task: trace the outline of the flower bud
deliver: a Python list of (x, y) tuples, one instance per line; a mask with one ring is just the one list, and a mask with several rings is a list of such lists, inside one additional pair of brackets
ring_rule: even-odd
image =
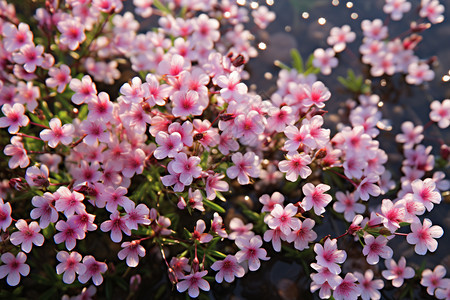
[(20, 178), (11, 178), (9, 182), (9, 186), (13, 189), (17, 190), (18, 191), (23, 191), (29, 188), (29, 186), (27, 182), (24, 179)]
[(450, 147), (445, 144), (442, 144), (440, 150), (440, 154), (442, 158), (446, 161), (449, 160), (450, 154)]
[(429, 23), (423, 23), (417, 24), (416, 22), (412, 22), (410, 27), (412, 32), (414, 33), (418, 33), (422, 32), (431, 27), (431, 24)]
[(136, 275), (131, 276), (130, 281), (130, 291), (133, 293), (137, 292), (140, 284), (141, 284), (141, 278), (140, 274), (136, 274)]
[(198, 272), (199, 271), (199, 267), (200, 263), (197, 257), (196, 256), (193, 260), (192, 265), (193, 266), (191, 266), (194, 273)]
[(168, 275), (169, 279), (174, 286), (178, 281), (178, 279), (176, 275), (176, 274), (172, 268), (168, 268)]

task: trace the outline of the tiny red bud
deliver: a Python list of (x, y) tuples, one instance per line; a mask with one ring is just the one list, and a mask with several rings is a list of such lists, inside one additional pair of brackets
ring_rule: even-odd
[(13, 189), (17, 190), (18, 191), (23, 191), (29, 188), (29, 186), (27, 182), (24, 179), (20, 178), (11, 178), (9, 182), (9, 186)]
[(199, 271), (199, 267), (200, 263), (197, 257), (196, 256), (193, 260), (192, 265), (192, 269), (194, 273), (198, 272)]
[(440, 154), (443, 159), (447, 161), (448, 159), (449, 161), (450, 153), (450, 147), (445, 144), (442, 144), (440, 150)]

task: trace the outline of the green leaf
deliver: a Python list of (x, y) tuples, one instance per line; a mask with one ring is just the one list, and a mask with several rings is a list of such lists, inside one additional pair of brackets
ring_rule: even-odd
[(217, 191), (216, 190), (216, 195), (218, 199), (224, 202), (228, 201), (226, 199), (221, 192)]
[(289, 70), (287, 71), (291, 70), (291, 68), (285, 64), (278, 60), (275, 60), (274, 63), (274, 65), (282, 69)]
[(216, 250), (212, 250), (208, 252), (213, 256), (224, 259), (228, 256), (227, 255), (223, 253)]
[(304, 67), (303, 60), (301, 56), (301, 55), (297, 49), (291, 49), (291, 52), (290, 52), (293, 62), (293, 66), (299, 73), (303, 73), (304, 71)]
[(163, 12), (165, 12), (167, 14), (171, 14), (171, 10), (167, 7), (162, 4), (159, 0), (153, 0), (153, 5), (157, 8)]
[(224, 213), (227, 211), (224, 208), (217, 204), (209, 200), (205, 199), (203, 201), (204, 204), (215, 211), (219, 212), (220, 213)]

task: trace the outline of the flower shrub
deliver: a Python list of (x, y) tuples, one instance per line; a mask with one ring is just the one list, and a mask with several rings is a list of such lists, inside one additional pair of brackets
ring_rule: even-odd
[[(311, 292), (318, 292), (319, 298), (350, 299), (379, 299), (382, 287), (400, 287), (401, 297), (417, 288), (419, 282), (427, 293), (440, 299), (450, 298), (445, 266), (437, 265), (433, 271), (422, 266), (415, 269), (392, 246), (392, 239), (405, 239), (419, 256), (434, 252), (443, 233), (441, 220), (430, 220), (429, 213), (439, 205), (450, 184), (444, 173), (449, 164), (449, 151), (443, 140), (440, 155), (431, 154), (432, 147), (422, 143), (428, 127), (448, 128), (450, 121), (450, 100), (435, 100), (430, 104), (430, 122), (424, 126), (405, 121), (395, 138), (404, 156), (400, 174), (390, 174), (388, 153), (380, 147), (382, 114), (379, 96), (372, 91), (372, 86), (351, 71), (341, 82), (354, 96), (348, 103), (349, 112), (337, 129), (325, 127), (327, 101), (333, 101), (333, 93), (317, 76), (331, 74), (347, 44), (355, 42), (357, 36), (348, 25), (331, 29), (327, 42), (331, 48), (315, 50), (305, 65), (298, 52), (292, 51), (293, 67), (281, 65), (276, 90), (269, 96), (260, 96), (243, 81), (250, 78), (245, 65), (258, 54), (251, 31), (265, 29), (276, 17), (265, 5), (246, 7), (243, 1), (191, 1), (133, 0), (135, 14), (151, 24), (152, 30), (146, 32), (132, 12), (124, 10), (122, 0), (79, 0), (34, 2), (31, 15), (21, 15), (13, 4), (0, 0), (0, 70), (1, 140), (4, 156), (0, 163), (2, 181), (0, 198), (1, 260), (1, 297), (27, 297), (76, 299), (141, 297), (150, 285), (162, 287), (151, 297), (160, 298), (169, 293), (168, 284), (192, 297), (203, 296), (224, 281), (230, 283), (258, 269), (277, 252), (285, 253), (294, 261), (301, 262), (308, 274)], [(368, 78), (403, 74), (405, 83), (419, 86), (433, 79), (432, 60), (418, 58), (415, 50), (427, 28), (443, 21), (443, 6), (436, 0), (422, 0), (417, 11), (420, 18), (400, 37), (391, 37), (387, 23), (379, 19), (362, 21), (361, 62), (369, 67)], [(407, 0), (385, 0), (384, 12), (397, 21), (413, 7)], [(356, 271), (344, 267), (349, 257), (342, 241), (352, 244), (366, 264)], [(346, 230), (321, 235), (320, 226), (338, 220)], [(250, 204), (232, 200), (242, 194)], [(380, 269), (373, 268), (383, 258)]]

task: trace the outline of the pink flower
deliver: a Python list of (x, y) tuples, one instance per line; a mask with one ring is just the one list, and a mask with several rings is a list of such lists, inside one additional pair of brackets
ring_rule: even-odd
[(0, 200), (0, 229), (1, 229), (6, 232), (7, 228), (11, 225), (12, 220), (11, 215), (11, 206), (9, 202), (4, 203), (4, 201), (1, 197)]
[(244, 276), (245, 272), (244, 268), (238, 264), (236, 257), (232, 255), (228, 255), (224, 260), (214, 262), (211, 266), (212, 269), (219, 272), (215, 275), (216, 282), (220, 283), (224, 280), (229, 283), (233, 282), (235, 277), (240, 278)]
[(45, 82), (48, 87), (53, 88), (57, 87), (57, 91), (58, 93), (62, 93), (70, 82), (72, 78), (70, 74), (71, 74), (71, 70), (70, 69), (67, 65), (63, 64), (58, 68), (54, 67), (53, 67), (49, 69), (49, 73), (50, 78), (47, 78)]
[(204, 221), (200, 219), (201, 220), (197, 220), (196, 227), (195, 225), (194, 231), (192, 234), (192, 238), (195, 240), (199, 241), (201, 243), (207, 243), (211, 241), (213, 237), (211, 234), (205, 233), (204, 232), (206, 228), (206, 225)]
[(330, 31), (330, 35), (327, 39), (327, 41), (328, 45), (333, 46), (333, 49), (336, 53), (341, 52), (346, 48), (346, 43), (350, 43), (354, 41), (356, 37), (355, 33), (351, 31), (351, 29), (349, 25), (345, 25), (340, 28), (338, 27), (333, 27)]
[(161, 105), (161, 106), (165, 104), (165, 100), (163, 100), (169, 96), (169, 92), (170, 87), (165, 84), (160, 85), (155, 75), (151, 74), (147, 74), (146, 78), (146, 82), (142, 84), (142, 89), (144, 93), (145, 101), (152, 107), (155, 105)]
[(426, 63), (422, 63), (414, 62), (408, 65), (408, 74), (405, 79), (408, 84), (420, 85), (421, 84), (425, 81), (430, 81), (434, 79), (435, 75), (434, 71), (430, 70), (430, 66)]
[(209, 272), (205, 270), (206, 271), (196, 272), (192, 274), (181, 277), (182, 281), (178, 282), (177, 285), (177, 289), (179, 292), (183, 292), (187, 290), (190, 297), (194, 298), (198, 297), (199, 293), (199, 288), (203, 290), (204, 291), (208, 291), (210, 290), (210, 286), (208, 282), (204, 279), (201, 277), (203, 277)]
[(232, 71), (228, 76), (224, 75), (217, 77), (217, 85), (221, 88), (220, 93), (223, 98), (228, 101), (233, 100), (239, 102), (243, 100), (245, 95), (248, 90), (247, 86), (243, 83), (240, 82), (240, 74), (236, 71)]
[(1, 259), (4, 264), (0, 266), (0, 280), (6, 276), (7, 276), (7, 283), (11, 286), (15, 286), (19, 283), (20, 279), (20, 275), (24, 276), (28, 275), (30, 271), (30, 267), (25, 263), (27, 256), (23, 252), (19, 252), (15, 258), (12, 253), (7, 252), (2, 255)]
[(431, 103), (430, 107), (432, 111), (430, 112), (429, 116), (432, 121), (437, 122), (439, 127), (443, 129), (449, 127), (450, 123), (450, 99), (445, 99), (442, 103), (436, 100)]
[(173, 95), (172, 100), (173, 105), (172, 114), (176, 117), (181, 117), (184, 119), (190, 115), (194, 116), (198, 116), (202, 114), (207, 105), (199, 96), (197, 92), (190, 90), (186, 92), (182, 91), (177, 92)]
[(33, 209), (30, 214), (31, 218), (34, 219), (40, 218), (40, 224), (39, 224), (41, 228), (46, 228), (49, 224), (57, 221), (59, 217), (58, 213), (54, 207), (55, 198), (51, 193), (47, 192), (42, 196), (34, 196), (32, 199), (32, 203), (36, 208)]
[(37, 67), (38, 66), (42, 66), (44, 59), (42, 55), (44, 51), (44, 46), (40, 45), (35, 46), (33, 43), (24, 45), (20, 48), (20, 52), (13, 53), (13, 60), (18, 64), (22, 65), (26, 72), (30, 73), (34, 73)]
[(388, 33), (388, 30), (386, 26), (384, 26), (383, 21), (379, 19), (376, 19), (372, 21), (368, 20), (364, 20), (361, 22), (361, 26), (363, 31), (364, 36), (375, 40), (381, 40), (387, 37)]
[(362, 200), (366, 201), (370, 198), (370, 194), (371, 195), (375, 197), (380, 195), (381, 194), (381, 190), (379, 186), (375, 184), (379, 180), (379, 176), (373, 174), (369, 174), (360, 182), (356, 190), (356, 192)]
[(145, 152), (141, 149), (139, 148), (132, 151), (128, 152), (125, 156), (122, 161), (123, 163), (123, 167), (121, 171), (123, 175), (127, 178), (131, 178), (135, 174), (140, 174), (143, 172), (144, 168), (144, 163), (146, 156)]
[(45, 129), (41, 131), (40, 135), (41, 139), (48, 142), (49, 147), (54, 148), (60, 143), (65, 144), (63, 145), (68, 145), (72, 142), (73, 138), (73, 134), (75, 130), (73, 124), (66, 124), (62, 126), (61, 120), (57, 118), (52, 118), (49, 123), (50, 129)]
[(267, 223), (270, 229), (275, 229), (279, 227), (282, 233), (286, 235), (290, 234), (292, 230), (297, 230), (301, 227), (301, 222), (298, 218), (294, 217), (297, 213), (297, 207), (290, 203), (284, 208), (279, 204), (275, 204), (274, 209), (270, 213), (271, 218), (270, 218)]
[(163, 59), (159, 64), (157, 68), (157, 70), (159, 74), (168, 75), (172, 77), (179, 75), (181, 71), (186, 70), (190, 68), (190, 61), (185, 59), (181, 56), (177, 54), (176, 54), (168, 58)]
[(85, 211), (86, 207), (83, 203), (84, 195), (80, 193), (75, 191), (71, 192), (67, 187), (60, 187), (55, 193), (57, 197), (55, 204), (56, 211), (64, 212), (65, 216), (68, 217), (72, 215), (76, 212), (77, 214), (81, 214)]
[(393, 259), (389, 259), (385, 261), (385, 263), (387, 270), (382, 271), (383, 277), (388, 280), (392, 280), (392, 285), (397, 288), (402, 286), (404, 282), (404, 279), (414, 278), (415, 272), (412, 267), (406, 267), (406, 259), (402, 256), (399, 261), (398, 265)]
[(213, 220), (211, 222), (211, 232), (213, 232), (217, 234), (219, 236), (223, 238), (227, 238), (228, 236), (227, 232), (226, 231), (224, 227), (223, 229), (223, 220), (221, 216), (216, 212), (215, 212), (213, 216)]
[(367, 262), (372, 265), (378, 264), (380, 256), (385, 259), (392, 258), (393, 252), (391, 248), (387, 246), (387, 242), (388, 242), (387, 238), (381, 235), (375, 238), (373, 235), (368, 234), (364, 238), (365, 245), (363, 249), (363, 253), (367, 258)]
[(8, 166), (12, 169), (16, 169), (19, 165), (22, 169), (23, 168), (27, 167), (29, 165), (30, 161), (27, 155), (27, 151), (24, 148), (21, 137), (16, 136), (12, 136), (14, 137), (11, 137), (11, 144), (6, 145), (4, 149), (4, 154), (9, 156), (13, 156), (9, 159)]
[(410, 225), (412, 232), (407, 235), (407, 242), (410, 244), (415, 245), (415, 252), (420, 255), (425, 255), (427, 251), (434, 252), (437, 248), (438, 244), (435, 238), (440, 238), (443, 234), (443, 230), (439, 225), (431, 226), (432, 224), (429, 219), (425, 218), (422, 225), (420, 222), (415, 222)]
[(97, 97), (91, 99), (88, 103), (88, 107), (89, 111), (88, 118), (92, 120), (96, 120), (106, 122), (113, 120), (113, 103), (111, 102), (108, 94), (104, 92), (100, 92)]
[(323, 184), (319, 184), (315, 186), (311, 183), (306, 183), (302, 188), (303, 193), (305, 196), (301, 203), (302, 208), (308, 211), (314, 207), (315, 214), (319, 215), (325, 212), (325, 207), (330, 203), (332, 199), (331, 195), (323, 194), (327, 191), (330, 190), (330, 186)]
[(340, 276), (338, 279), (339, 284), (338, 285), (335, 289), (333, 293), (333, 295), (334, 299), (339, 300), (357, 300), (361, 293), (361, 289), (359, 284), (356, 284), (357, 278), (351, 273), (347, 273), (344, 279), (343, 280)]
[(122, 232), (129, 236), (131, 235), (131, 231), (126, 225), (124, 218), (120, 215), (119, 211), (115, 210), (110, 216), (110, 220), (105, 221), (101, 224), (100, 229), (104, 232), (111, 231), (111, 240), (116, 243), (120, 242), (122, 239)]
[(440, 288), (444, 288), (448, 287), (450, 283), (450, 279), (444, 279), (445, 274), (446, 276), (446, 271), (445, 267), (441, 265), (437, 265), (432, 272), (430, 269), (426, 269), (422, 272), (421, 276), (422, 278), (420, 282), (421, 286), (427, 287), (427, 293), (432, 296), (434, 295), (435, 289)]
[(259, 157), (254, 154), (256, 153), (249, 151), (251, 152), (247, 152), (243, 155), (239, 152), (233, 154), (232, 159), (234, 166), (229, 167), (226, 172), (228, 177), (231, 179), (237, 178), (238, 184), (245, 185), (250, 183), (249, 177), (258, 178), (260, 173), (259, 164)]
[(57, 275), (64, 273), (63, 278), (63, 283), (70, 284), (74, 282), (76, 274), (82, 274), (86, 272), (86, 266), (81, 263), (82, 256), (77, 252), (73, 252), (69, 253), (65, 251), (59, 251), (56, 257), (60, 263), (56, 266)]
[(82, 121), (80, 127), (80, 128), (85, 135), (84, 140), (85, 143), (91, 146), (95, 144), (95, 143), (99, 141), (101, 142), (108, 143), (110, 140), (110, 134), (107, 130), (106, 132), (106, 127), (104, 123), (86, 119), (87, 120)]
[(270, 213), (274, 208), (276, 204), (278, 204), (282, 205), (284, 201), (284, 197), (281, 193), (277, 192), (274, 192), (271, 197), (267, 194), (262, 195), (259, 199), (259, 203), (260, 202), (264, 205), (261, 211), (262, 212), (268, 212)]
[(306, 85), (304, 86), (306, 96), (304, 100), (303, 104), (308, 107), (314, 105), (315, 105), (319, 108), (322, 108), (326, 105), (322, 102), (328, 101), (331, 96), (331, 94), (326, 86), (320, 81), (317, 81), (312, 84), (312, 86)]
[(254, 19), (255, 24), (259, 27), (259, 28), (264, 29), (268, 26), (268, 24), (274, 21), (276, 17), (275, 13), (271, 11), (266, 7), (268, 6), (259, 6), (258, 9), (252, 11), (251, 13)]
[(132, 201), (126, 201), (123, 206), (126, 212), (125, 221), (127, 227), (132, 230), (137, 230), (138, 228), (138, 224), (149, 225), (150, 225), (149, 215), (149, 211), (148, 207), (144, 204), (140, 204), (136, 206), (134, 202)]
[(139, 256), (144, 257), (146, 253), (145, 249), (144, 247), (140, 245), (140, 241), (139, 240), (135, 240), (131, 242), (125, 242), (121, 244), (122, 250), (118, 252), (118, 258), (122, 260), (126, 258), (126, 262), (129, 267), (135, 267), (138, 265), (139, 261)]
[(314, 245), (314, 250), (316, 253), (316, 259), (318, 264), (329, 269), (333, 274), (338, 274), (342, 271), (338, 263), (342, 263), (346, 260), (347, 256), (346, 252), (343, 250), (337, 250), (337, 239), (326, 239), (324, 246), (318, 243)]
[(226, 192), (229, 190), (229, 186), (227, 182), (222, 180), (225, 176), (224, 174), (214, 173), (208, 173), (205, 186), (206, 196), (207, 194), (207, 199), (213, 201), (216, 197), (216, 192)]
[(79, 44), (83, 42), (86, 38), (84, 31), (84, 25), (75, 18), (67, 18), (63, 19), (56, 24), (58, 29), (61, 33), (60, 40), (61, 44), (65, 45), (72, 51), (76, 50), (79, 46)]
[(142, 82), (140, 78), (138, 77), (133, 77), (131, 81), (131, 85), (130, 83), (124, 83), (120, 89), (120, 93), (124, 95), (123, 97), (125, 102), (128, 103), (141, 103), (144, 98), (144, 90), (142, 87)]
[(106, 272), (108, 268), (107, 267), (106, 263), (96, 261), (94, 257), (90, 255), (88, 255), (83, 258), (83, 265), (85, 266), (86, 270), (84, 273), (80, 274), (79, 278), (78, 279), (82, 284), (86, 283), (91, 277), (94, 284), (94, 285), (98, 286), (103, 282), (103, 278), (101, 274), (102, 273)]
[(240, 218), (234, 217), (230, 222), (229, 227), (232, 232), (228, 235), (228, 239), (233, 240), (234, 240), (239, 237), (244, 237), (248, 239), (253, 238), (254, 234), (251, 230), (253, 229), (253, 225), (252, 223), (244, 224), (242, 220)]
[(28, 24), (21, 22), (17, 27), (8, 21), (3, 24), (3, 31), (2, 29), (3, 37), (3, 42), (5, 50), (11, 53), (18, 50), (22, 47), (28, 44), (33, 44), (33, 34)]
[(409, 121), (402, 123), (401, 128), (403, 133), (401, 134), (396, 135), (396, 142), (401, 143), (403, 143), (405, 148), (407, 148), (411, 149), (415, 144), (419, 144), (423, 139), (424, 138), (423, 131), (423, 126), (419, 126), (421, 125), (415, 127), (413, 123)]
[(280, 108), (274, 107), (269, 110), (269, 114), (270, 116), (267, 120), (267, 128), (272, 131), (282, 132), (285, 131), (286, 126), (289, 125), (293, 125), (295, 122), (295, 117), (293, 113), (293, 109), (288, 106), (284, 106)]
[(309, 155), (302, 153), (296, 153), (292, 155), (286, 155), (287, 160), (280, 161), (278, 165), (280, 171), (286, 174), (286, 179), (293, 182), (297, 180), (299, 175), (302, 179), (306, 179), (312, 172), (310, 168), (307, 165), (313, 161)]
[(381, 214), (383, 224), (389, 231), (394, 232), (401, 227), (400, 226), (399, 223), (404, 221), (405, 215), (405, 208), (402, 202), (396, 202), (395, 204), (389, 199), (382, 199)]
[(97, 97), (97, 92), (95, 83), (93, 83), (91, 78), (89, 75), (85, 75), (81, 80), (74, 78), (70, 81), (69, 88), (75, 92), (71, 99), (73, 103), (79, 105), (85, 102), (89, 102)]
[(354, 272), (354, 274), (358, 281), (361, 289), (361, 295), (362, 300), (372, 300), (370, 299), (376, 300), (380, 299), (381, 295), (379, 291), (377, 291), (381, 289), (384, 287), (384, 283), (382, 279), (373, 280), (374, 273), (371, 269), (367, 269), (364, 275), (358, 272)]
[(175, 161), (171, 162), (174, 173), (180, 174), (179, 180), (185, 185), (189, 185), (193, 182), (193, 178), (197, 178), (201, 176), (202, 167), (198, 166), (200, 162), (200, 158), (196, 156), (192, 156), (188, 158), (184, 152), (180, 152), (174, 156), (174, 160)]
[(183, 144), (181, 140), (181, 136), (178, 132), (174, 132), (170, 134), (166, 133), (167, 132), (160, 131), (156, 136), (155, 140), (159, 147), (155, 149), (153, 153), (154, 157), (159, 160), (163, 159), (167, 157), (173, 158), (176, 154), (182, 150)]
[(320, 68), (322, 74), (327, 75), (331, 74), (331, 69), (336, 67), (338, 65), (338, 61), (336, 57), (333, 56), (335, 56), (335, 52), (333, 49), (329, 48), (325, 50), (320, 48), (315, 50), (313, 54), (314, 56), (313, 63), (314, 67), (319, 68)]
[(327, 283), (334, 289), (337, 287), (340, 282), (340, 276), (336, 274), (329, 272), (331, 271), (327, 268), (319, 265), (320, 264), (315, 263), (311, 263), (311, 267), (319, 273), (312, 273), (310, 276), (314, 284), (318, 284), (321, 285), (325, 283)]
[(295, 153), (300, 147), (304, 145), (312, 149), (316, 147), (315, 139), (311, 136), (309, 131), (310, 127), (307, 125), (302, 125), (299, 129), (295, 126), (289, 125), (284, 129), (284, 133), (288, 139), (284, 145), (285, 150), (289, 151), (289, 153)]
[(434, 24), (441, 23), (444, 19), (443, 13), (445, 9), (443, 5), (438, 2), (440, 1), (436, 0), (422, 0), (420, 9), (419, 13), (420, 17), (424, 18), (428, 18), (430, 22)]
[(430, 178), (428, 178), (423, 181), (419, 179), (414, 180), (411, 184), (412, 189), (413, 193), (413, 197), (414, 201), (417, 201), (423, 204), (428, 211), (432, 210), (435, 204), (439, 204), (441, 201), (441, 196), (439, 192), (436, 188), (436, 183)]
[(54, 240), (56, 244), (61, 244), (59, 243), (65, 242), (66, 248), (70, 251), (75, 247), (76, 243), (76, 239), (81, 240), (85, 238), (85, 233), (84, 229), (77, 225), (74, 221), (69, 218), (67, 222), (63, 220), (58, 221), (54, 227), (60, 232), (54, 235)]
[(24, 114), (25, 109), (23, 105), (19, 103), (16, 103), (12, 106), (6, 102), (2, 107), (2, 111), (5, 116), (0, 118), (0, 128), (9, 127), (8, 130), (9, 133), (14, 134), (19, 131), (20, 127), (27, 126), (29, 122), (29, 118)]
[(289, 233), (286, 237), (287, 242), (291, 243), (294, 242), (294, 246), (296, 249), (301, 251), (305, 249), (309, 248), (309, 243), (314, 241), (317, 237), (317, 235), (312, 229), (315, 225), (315, 221), (311, 219), (307, 218), (302, 222), (301, 223), (300, 228)]
[(411, 8), (411, 3), (405, 0), (386, 0), (386, 2), (384, 6), (383, 5), (383, 10), (386, 14), (390, 14), (392, 19), (392, 20), (396, 21), (400, 20), (403, 16), (404, 13), (408, 12)]
[(234, 120), (234, 126), (232, 129), (233, 136), (236, 138), (240, 138), (241, 143), (245, 145), (250, 145), (254, 144), (257, 140), (260, 134), (264, 133), (265, 125), (265, 120), (263, 116), (258, 112), (252, 109), (249, 113), (245, 114), (241, 114), (237, 116)]
[(249, 240), (244, 237), (237, 237), (235, 243), (241, 249), (235, 255), (238, 262), (241, 263), (248, 260), (248, 266), (250, 271), (255, 271), (259, 269), (260, 265), (260, 260), (268, 260), (271, 258), (267, 257), (267, 251), (261, 247), (263, 243), (260, 236), (254, 236)]
[(27, 253), (31, 252), (32, 244), (34, 244), (37, 246), (42, 246), (44, 242), (44, 236), (38, 232), (42, 229), (39, 226), (37, 222), (32, 222), (28, 225), (26, 221), (21, 219), (16, 222), (15, 226), (20, 231), (13, 232), (11, 235), (10, 240), (12, 244), (17, 245), (21, 244), (21, 250)]
[(346, 194), (342, 193), (341, 191), (336, 192), (336, 197), (337, 201), (333, 205), (333, 209), (337, 212), (344, 213), (344, 217), (347, 222), (351, 222), (353, 219), (356, 213), (360, 214), (365, 212), (365, 206), (360, 203), (356, 203), (357, 199), (353, 193), (346, 192)]

